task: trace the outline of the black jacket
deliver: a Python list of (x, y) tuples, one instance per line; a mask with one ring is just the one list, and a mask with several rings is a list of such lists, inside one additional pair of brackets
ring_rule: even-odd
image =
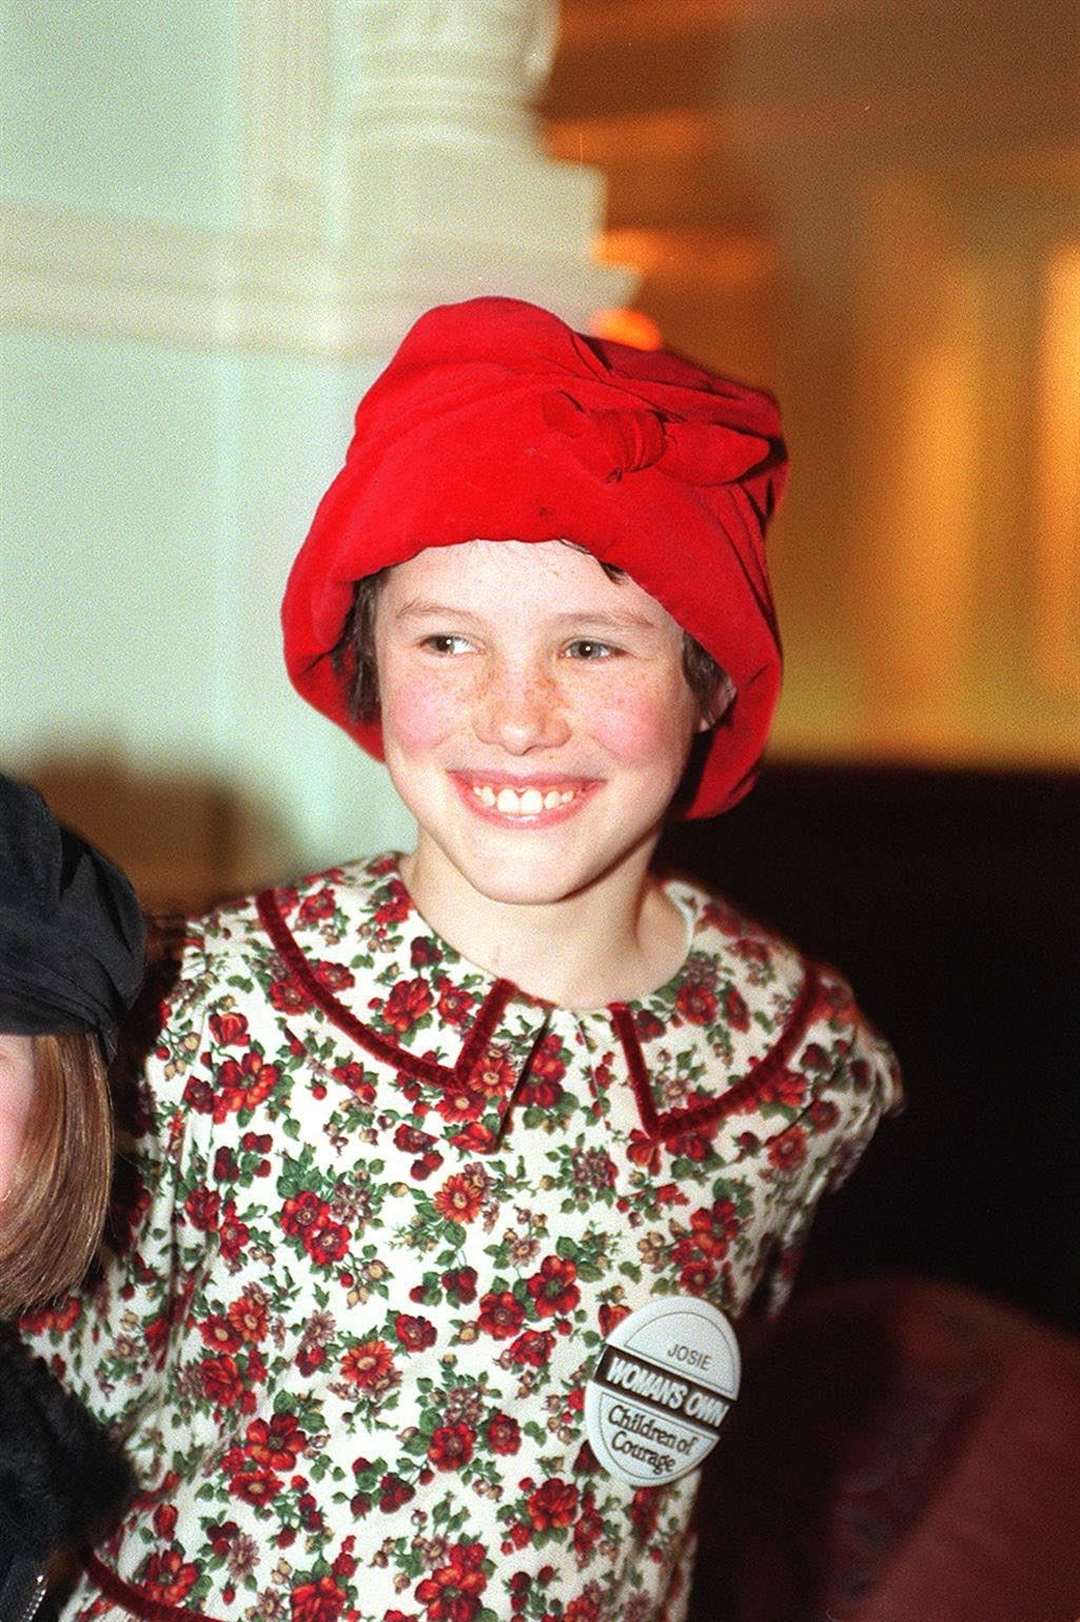
[(74, 1397), (64, 1391), (42, 1362), (29, 1357), (11, 1329), (0, 1325), (0, 1622), (27, 1622), (42, 1615), (45, 1566), (54, 1550), (84, 1547), (102, 1534), (121, 1512), (132, 1490), (132, 1477), (124, 1459)]

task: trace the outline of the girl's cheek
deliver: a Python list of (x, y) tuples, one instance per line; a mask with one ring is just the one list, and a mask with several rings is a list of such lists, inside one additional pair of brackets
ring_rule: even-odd
[(382, 716), (384, 740), (393, 740), (404, 754), (420, 753), (442, 742), (452, 732), (455, 716), (460, 716), (461, 697), (450, 684), (415, 675), (407, 676), (390, 671), (386, 692), (391, 696), (383, 703)]
[(652, 762), (672, 751), (679, 753), (688, 745), (693, 725), (691, 708), (680, 690), (659, 692), (650, 684), (629, 682), (606, 694), (602, 701), (589, 706), (589, 731), (610, 755), (628, 767)]

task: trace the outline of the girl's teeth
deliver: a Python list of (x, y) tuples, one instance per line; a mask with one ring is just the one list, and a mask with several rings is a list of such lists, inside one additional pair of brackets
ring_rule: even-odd
[(505, 815), (535, 815), (546, 809), (553, 809), (570, 803), (575, 797), (575, 790), (569, 789), (562, 791), (550, 790), (545, 793), (530, 787), (520, 794), (505, 786), (497, 792), (489, 785), (474, 785), (472, 791), (486, 808), (493, 808)]

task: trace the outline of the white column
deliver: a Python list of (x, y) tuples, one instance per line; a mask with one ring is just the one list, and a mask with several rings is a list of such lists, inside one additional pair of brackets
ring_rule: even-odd
[(594, 262), (591, 243), (603, 225), (604, 186), (598, 171), (550, 159), (540, 150), (532, 107), (550, 69), (557, 34), (556, 0), (361, 0), (357, 0), (356, 94), (350, 133), (347, 276), (354, 292), (413, 315), (431, 304), (482, 293), (507, 293), (547, 305), (577, 324), (586, 325), (596, 308), (627, 302), (636, 279), (632, 272)]

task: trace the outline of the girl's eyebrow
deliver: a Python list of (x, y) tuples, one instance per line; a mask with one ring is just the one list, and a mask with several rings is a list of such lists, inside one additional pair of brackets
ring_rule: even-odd
[[(631, 611), (617, 612), (602, 610), (584, 609), (563, 611), (550, 616), (551, 623), (562, 626), (588, 626), (614, 630), (640, 630), (654, 632), (659, 628), (649, 619)], [(406, 601), (397, 611), (394, 617), (399, 622), (413, 619), (446, 618), (479, 626), (485, 622), (482, 617), (463, 607), (428, 599), (414, 598)]]

